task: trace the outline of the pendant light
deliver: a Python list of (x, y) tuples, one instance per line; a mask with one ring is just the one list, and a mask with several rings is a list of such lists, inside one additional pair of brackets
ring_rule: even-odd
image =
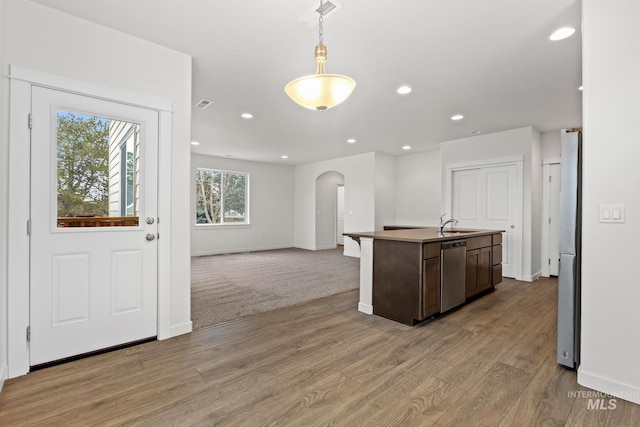
[(321, 0), (319, 12), (319, 43), (315, 48), (315, 61), (317, 65), (316, 74), (301, 77), (292, 81), (285, 86), (285, 92), (293, 101), (302, 106), (309, 109), (322, 111), (333, 107), (341, 103), (349, 97), (356, 85), (355, 81), (349, 77), (343, 75), (333, 74), (326, 74), (324, 65), (327, 60), (327, 49), (323, 42), (323, 21), (324, 9), (323, 0)]

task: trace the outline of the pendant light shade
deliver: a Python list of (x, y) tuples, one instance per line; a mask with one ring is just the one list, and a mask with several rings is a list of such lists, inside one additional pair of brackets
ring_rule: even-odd
[(324, 64), (327, 62), (327, 51), (326, 47), (323, 43), (323, 4), (321, 0), (319, 26), (320, 41), (315, 50), (316, 74), (301, 77), (292, 81), (285, 86), (285, 92), (293, 101), (302, 106), (309, 109), (322, 111), (333, 107), (341, 103), (347, 99), (354, 89), (356, 85), (355, 81), (347, 76), (336, 74), (325, 74)]
[(292, 100), (303, 107), (314, 110), (324, 110), (335, 106), (347, 99), (354, 89), (356, 84), (354, 80), (344, 75), (332, 74), (313, 74), (296, 79), (286, 85), (285, 91)]

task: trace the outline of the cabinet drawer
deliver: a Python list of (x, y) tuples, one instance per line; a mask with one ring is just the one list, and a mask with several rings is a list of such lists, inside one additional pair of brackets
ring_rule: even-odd
[(438, 243), (424, 243), (423, 246), (423, 259), (426, 259), (440, 257), (441, 246), (441, 242), (436, 242)]
[(496, 286), (494, 285), (501, 283), (502, 279), (502, 264), (500, 264), (492, 266), (492, 285)]
[(492, 238), (491, 234), (486, 236), (481, 236), (477, 237), (467, 238), (466, 241), (467, 250), (472, 250), (477, 249), (483, 247), (487, 247), (492, 246)]
[(501, 234), (496, 234), (492, 235), (492, 245), (497, 245), (502, 243), (502, 234), (500, 233)]
[(502, 245), (494, 245), (492, 249), (492, 265), (497, 265), (502, 263)]

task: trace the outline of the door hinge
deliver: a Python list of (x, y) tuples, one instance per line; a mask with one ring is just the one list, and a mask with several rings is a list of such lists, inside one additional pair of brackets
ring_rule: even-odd
[(159, 241), (160, 237), (160, 233), (157, 233), (157, 238)]
[(27, 220), (27, 235), (30, 236), (31, 234), (31, 221), (29, 220)]
[(548, 265), (552, 264), (551, 263), (551, 259), (548, 259)]
[(26, 333), (26, 338), (29, 343), (31, 338), (31, 333), (30, 326), (27, 326)]
[(550, 174), (548, 178), (549, 183), (552, 182), (552, 177)]
[(28, 115), (28, 128), (31, 129), (32, 129), (32, 115), (30, 112)]
[(549, 219), (548, 223), (551, 224), (551, 217), (549, 217)]

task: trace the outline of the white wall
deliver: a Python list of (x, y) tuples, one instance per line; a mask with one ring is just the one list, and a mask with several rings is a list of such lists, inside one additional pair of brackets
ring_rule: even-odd
[(327, 249), (336, 247), (337, 227), (337, 187), (344, 184), (344, 176), (337, 172), (330, 171), (324, 173), (317, 178), (316, 183), (316, 198), (315, 202), (316, 216), (316, 249)]
[[(196, 256), (225, 253), (252, 251), (293, 247), (293, 167), (289, 166), (194, 154), (192, 158), (191, 185), (190, 184), (191, 211), (189, 222), (191, 226), (191, 255)], [(249, 173), (249, 205), (250, 225), (227, 226), (195, 225), (195, 169), (199, 167)]]
[(559, 159), (561, 155), (561, 130), (557, 130), (553, 131), (547, 132), (541, 134), (542, 142), (542, 157), (543, 161), (546, 160)]
[[(345, 198), (345, 232), (370, 231), (375, 228), (375, 153), (364, 154), (297, 166), (294, 172), (294, 247), (312, 250), (316, 249), (315, 201), (316, 183), (316, 178), (328, 171), (335, 171), (340, 173), (344, 176)], [(359, 256), (359, 248), (357, 243), (351, 239), (345, 238), (344, 255)]]
[[(637, 20), (640, 15), (640, 2), (633, 0), (583, 0), (583, 104), (584, 126), (583, 151), (583, 206), (582, 299), (581, 365), (578, 371), (578, 382), (585, 386), (616, 395), (640, 404), (640, 340), (637, 335), (640, 330), (640, 290), (638, 274), (638, 237), (640, 233), (640, 199), (638, 195), (640, 146), (637, 125), (640, 114), (640, 86), (637, 81), (640, 74), (640, 57), (636, 54), (640, 31)], [(598, 223), (598, 208), (599, 204), (625, 204), (625, 224)]]
[(385, 224), (396, 224), (395, 189), (395, 174), (396, 170), (395, 157), (391, 155), (383, 153), (375, 153), (375, 210), (375, 230), (382, 230)]
[(0, 125), (0, 171), (0, 314), (0, 359), (0, 390), (8, 374), (7, 333), (7, 278), (7, 242), (8, 192), (8, 126), (5, 126), (8, 122), (8, 80), (5, 76), (9, 73), (4, 59), (5, 33), (6, 24), (5, 19), (5, 3), (0, 0)]
[[(31, 2), (22, 0), (4, 0), (3, 4), (5, 16), (2, 25), (4, 44), (3, 65), (3, 77), (7, 72), (6, 66), (10, 64), (36, 71), (171, 100), (174, 112), (172, 116), (171, 188), (161, 193), (161, 197), (171, 197), (171, 334), (177, 334), (191, 331), (190, 308), (189, 219), (190, 215), (188, 190), (189, 186), (191, 86), (191, 60), (189, 56), (71, 16)], [(8, 146), (7, 126), (8, 121), (6, 112), (2, 117), (1, 152), (5, 154)], [(7, 159), (3, 155), (1, 167), (2, 173), (2, 189), (6, 188)], [(4, 91), (2, 105), (6, 107), (8, 94)], [(3, 295), (6, 291), (6, 283), (0, 282)], [(6, 203), (6, 190), (2, 195), (2, 205)], [(3, 223), (2, 235), (6, 237), (6, 223)], [(1, 312), (6, 313), (6, 301)], [(6, 262), (6, 256), (4, 252), (2, 262)]]
[(395, 194), (396, 217), (395, 224), (402, 225), (439, 226), (439, 218), (442, 213), (441, 200), (441, 165), (440, 150), (423, 152), (396, 157), (396, 184)]
[(541, 134), (536, 129), (532, 129), (531, 168), (531, 222), (530, 226), (531, 244), (529, 276), (528, 279), (535, 280), (542, 276), (542, 265), (541, 261), (542, 245), (542, 203), (543, 205), (542, 193), (543, 183), (542, 178), (543, 174), (542, 161), (542, 141)]
[[(523, 246), (522, 275), (524, 280), (533, 280), (539, 276), (540, 255), (541, 225), (540, 220), (534, 222), (534, 216), (539, 215), (533, 208), (534, 204), (541, 203), (541, 190), (533, 187), (541, 187), (539, 172), (532, 173), (532, 164), (534, 153), (537, 163), (539, 159), (540, 133), (530, 126), (511, 130), (450, 141), (441, 144), (442, 170), (441, 174), (442, 184), (442, 206), (445, 206), (446, 192), (446, 165), (484, 160), (491, 160), (522, 155), (524, 160), (523, 169), (523, 236)], [(535, 168), (540, 168), (540, 164), (536, 164)]]

